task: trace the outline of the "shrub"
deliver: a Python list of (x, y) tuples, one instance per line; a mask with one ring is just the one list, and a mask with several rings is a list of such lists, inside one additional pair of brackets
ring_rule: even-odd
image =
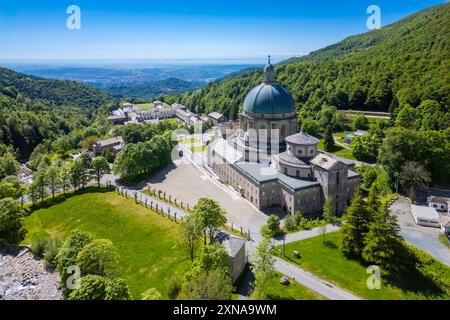
[(22, 226), (22, 219), (24, 212), (21, 208), (19, 202), (11, 198), (0, 199), (0, 247), (5, 244), (17, 244), (21, 242), (24, 238), (26, 231)]
[(89, 275), (81, 278), (79, 288), (75, 289), (71, 292), (69, 296), (69, 300), (103, 300), (105, 299), (108, 282), (108, 279), (100, 276), (93, 275)]
[(111, 241), (104, 239), (97, 239), (86, 245), (78, 254), (76, 261), (78, 266), (79, 266), (83, 275), (89, 275), (87, 274), (109, 277), (111, 277), (118, 274), (119, 266), (118, 259), (118, 255)]
[(131, 300), (132, 298), (127, 282), (123, 279), (119, 278), (115, 278), (117, 279), (110, 280), (106, 289), (105, 300)]
[(263, 227), (261, 231), (263, 236), (267, 238), (272, 238), (280, 235), (281, 234), (280, 221), (277, 215), (270, 215), (268, 219), (266, 224)]
[(44, 252), (44, 258), (46, 266), (54, 268), (56, 265), (56, 257), (58, 253), (60, 247), (60, 243), (58, 239), (54, 238), (50, 238), (47, 242)]
[(44, 233), (33, 236), (31, 242), (31, 252), (35, 255), (40, 257), (44, 257), (44, 252), (46, 247), (49, 240), (49, 236), (45, 233)]
[(67, 279), (70, 275), (67, 270), (68, 267), (76, 264), (76, 259), (79, 252), (89, 243), (93, 240), (93, 236), (90, 233), (77, 230), (73, 230), (67, 239), (63, 243), (57, 254), (56, 259), (56, 267), (59, 274), (60, 274), (64, 289), (66, 294), (68, 293), (65, 284)]
[(88, 275), (81, 278), (79, 288), (75, 289), (71, 292), (69, 296), (69, 300), (129, 300), (132, 298), (127, 283), (124, 279), (118, 278), (111, 280), (107, 278), (95, 275)]
[(302, 217), (300, 213), (296, 212), (296, 213), (287, 216), (285, 220), (284, 227), (287, 231), (294, 231), (298, 230), (299, 225), (302, 219)]
[(369, 128), (369, 123), (368, 118), (363, 115), (359, 115), (353, 119), (353, 128), (355, 131), (358, 130), (368, 130)]
[(176, 275), (173, 275), (169, 280), (167, 285), (168, 287), (168, 295), (169, 299), (174, 300), (176, 299), (181, 289), (182, 285), (179, 279)]

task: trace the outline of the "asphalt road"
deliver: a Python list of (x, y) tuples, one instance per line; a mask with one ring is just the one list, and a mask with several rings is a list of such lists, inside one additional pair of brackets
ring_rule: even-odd
[(450, 249), (440, 242), (438, 238), (442, 231), (438, 228), (428, 227), (416, 225), (410, 211), (410, 203), (405, 197), (399, 197), (390, 208), (390, 211), (397, 216), (399, 225), (400, 226), (399, 235), (405, 239), (408, 242), (420, 249), (428, 253), (445, 264), (450, 266)]

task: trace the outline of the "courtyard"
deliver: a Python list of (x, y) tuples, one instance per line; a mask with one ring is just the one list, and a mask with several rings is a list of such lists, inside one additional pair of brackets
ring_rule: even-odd
[(205, 171), (201, 170), (186, 159), (180, 159), (165, 168), (154, 173), (148, 180), (148, 186), (161, 190), (172, 197), (189, 204), (191, 206), (195, 205), (198, 199), (202, 197), (208, 197), (217, 200), (227, 212), (227, 218), (229, 223), (233, 223), (236, 228), (242, 227), (245, 231), (250, 230), (252, 238), (259, 236), (259, 230), (266, 222), (267, 216), (258, 210), (241, 197), (238, 193), (217, 181), (210, 176)]

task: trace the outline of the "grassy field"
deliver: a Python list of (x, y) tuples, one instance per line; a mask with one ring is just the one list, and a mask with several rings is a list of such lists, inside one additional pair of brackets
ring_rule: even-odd
[[(279, 254), (281, 248), (276, 248), (274, 252), (292, 263), (298, 264), (301, 267), (312, 272), (337, 285), (347, 289), (364, 298), (369, 299), (410, 299), (414, 300), (419, 299), (450, 299), (448, 292), (446, 293), (433, 282), (427, 278), (419, 271), (406, 272), (402, 273), (396, 281), (391, 281), (383, 280), (382, 285), (380, 290), (372, 290), (368, 289), (366, 284), (368, 276), (366, 269), (360, 262), (346, 258), (339, 249), (339, 232), (327, 234), (325, 244), (322, 236), (312, 238), (297, 242), (286, 244), (286, 258)], [(448, 281), (450, 276), (450, 268), (447, 267), (434, 261), (429, 261), (428, 270), (433, 272), (437, 272)], [(299, 259), (292, 257), (292, 250), (298, 251), (301, 254)]]
[[(356, 159), (353, 155), (352, 151), (336, 144), (335, 144), (333, 148), (330, 153), (331, 153), (337, 156), (352, 160), (356, 160)], [(318, 147), (319, 150), (325, 150), (324, 145), (324, 140), (322, 139), (321, 138)]]
[(142, 104), (138, 104), (137, 103), (136, 108), (141, 109), (146, 109), (153, 108), (154, 106), (154, 104), (152, 103), (146, 103)]
[(441, 233), (439, 236), (439, 238), (440, 242), (450, 249), (450, 243), (447, 237), (444, 233)]
[(123, 277), (127, 280), (134, 298), (139, 299), (142, 292), (154, 287), (160, 291), (164, 298), (167, 298), (167, 292), (166, 283), (173, 274), (182, 274), (189, 263), (188, 259), (178, 244), (179, 225), (139, 205), (135, 204), (133, 200), (126, 199), (113, 192), (96, 192), (77, 195), (68, 198), (62, 202), (49, 207), (37, 210), (25, 219), (25, 227), (29, 231), (24, 243), (29, 243), (33, 235), (43, 231), (62, 240), (74, 229), (84, 230), (92, 233), (98, 238), (110, 239), (118, 249), (120, 256), (120, 263), (123, 273)]
[(274, 274), (269, 285), (268, 292), (271, 299), (276, 300), (324, 300), (325, 298), (319, 294), (301, 285), (297, 282), (293, 280), (288, 277), (290, 281), (289, 285), (281, 285), (280, 280), (283, 274), (274, 271)]
[[(299, 283), (288, 277), (287, 277), (291, 282), (287, 285), (282, 285), (280, 282), (281, 277), (286, 276), (283, 274), (278, 272), (274, 272), (271, 279), (267, 290), (268, 298), (272, 300), (323, 300), (326, 298), (321, 295), (299, 284)], [(249, 266), (247, 265), (241, 276), (238, 280), (236, 284), (236, 290), (233, 296), (233, 300), (237, 300), (239, 294), (242, 290), (245, 282), (251, 272)]]

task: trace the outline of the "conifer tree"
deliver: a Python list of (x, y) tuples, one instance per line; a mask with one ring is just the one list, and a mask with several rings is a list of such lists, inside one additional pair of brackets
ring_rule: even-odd
[(332, 150), (334, 146), (334, 140), (332, 130), (332, 125), (327, 125), (324, 130), (324, 145), (325, 151), (329, 152), (332, 151)]
[(364, 239), (369, 229), (369, 225), (372, 220), (371, 214), (372, 212), (362, 198), (360, 190), (357, 190), (351, 204), (344, 215), (343, 218), (345, 222), (341, 230), (341, 246), (343, 253), (349, 256), (360, 258), (365, 244)]
[(364, 241), (365, 245), (362, 254), (363, 259), (369, 263), (377, 265), (380, 267), (383, 274), (388, 274), (395, 270), (399, 265), (396, 258), (396, 254), (400, 245), (400, 239), (398, 233), (398, 229), (397, 218), (389, 212), (386, 206), (381, 206), (369, 226), (369, 230)]

